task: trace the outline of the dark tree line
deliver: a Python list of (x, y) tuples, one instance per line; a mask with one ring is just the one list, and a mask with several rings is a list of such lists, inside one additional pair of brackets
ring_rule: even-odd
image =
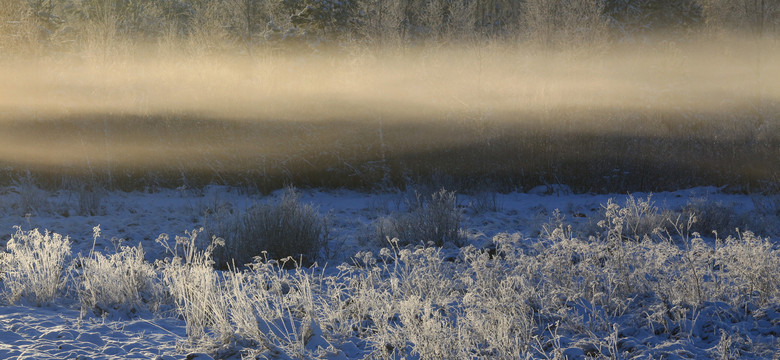
[(14, 44), (41, 43), (54, 47), (83, 46), (91, 42), (121, 39), (135, 41), (156, 41), (162, 38), (190, 38), (219, 47), (238, 45), (250, 49), (260, 46), (278, 46), (290, 43), (317, 43), (347, 40), (367, 44), (406, 44), (424, 41), (446, 42), (467, 39), (498, 38), (551, 42), (632, 37), (671, 31), (681, 33), (711, 28), (749, 30), (761, 35), (776, 33), (780, 16), (780, 0), (438, 0), (3, 0), (0, 9), (0, 46), (9, 47)]

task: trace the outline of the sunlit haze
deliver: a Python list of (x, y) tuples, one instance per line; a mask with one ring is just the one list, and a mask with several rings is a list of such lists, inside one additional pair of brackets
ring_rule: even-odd
[[(538, 127), (581, 134), (677, 137), (775, 136), (777, 120), (762, 120), (762, 112), (775, 110), (780, 98), (778, 43), (736, 40), (672, 42), (668, 41), (564, 51), (544, 51), (536, 47), (492, 43), (417, 49), (285, 54), (259, 52), (251, 56), (190, 56), (173, 52), (99, 57), (46, 55), (6, 62), (0, 71), (0, 119), (7, 130), (0, 133), (0, 159), (11, 164), (84, 168), (108, 163), (112, 166), (165, 167), (174, 163), (207, 168), (211, 166), (203, 157), (205, 146), (210, 158), (219, 159), (221, 169), (244, 166), (247, 154), (280, 163), (287, 154), (298, 154), (302, 163), (309, 161), (306, 154), (337, 152), (344, 146), (352, 146), (353, 159), (365, 160), (380, 153), (360, 155), (353, 142), (379, 142), (377, 131), (402, 124), (457, 126), (487, 133), (461, 139), (494, 135), (491, 129), (511, 128), (526, 132)], [(435, 139), (433, 148), (464, 145), (457, 139)], [(739, 121), (757, 128), (735, 132), (728, 129)], [(677, 122), (687, 119), (691, 123), (682, 127)], [(215, 139), (226, 134), (234, 138)], [(429, 152), (432, 146), (419, 144)], [(415, 151), (408, 144), (403, 151)]]

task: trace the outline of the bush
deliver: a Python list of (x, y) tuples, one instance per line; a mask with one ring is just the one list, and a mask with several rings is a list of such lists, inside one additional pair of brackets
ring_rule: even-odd
[(503, 210), (503, 207), (501, 203), (498, 199), (497, 191), (481, 191), (474, 194), (470, 203), (470, 208), (477, 214), (492, 212), (497, 212)]
[(684, 219), (691, 215), (695, 217), (696, 221), (692, 226), (691, 231), (697, 232), (704, 235), (709, 235), (713, 230), (720, 234), (728, 234), (734, 232), (733, 219), (737, 218), (733, 209), (719, 202), (713, 202), (703, 198), (695, 198), (688, 201), (682, 211)]
[(68, 237), (63, 237), (59, 234), (46, 232), (42, 234), (36, 229), (26, 232), (16, 225), (16, 232), (8, 242), (6, 247), (9, 252), (2, 259), (2, 266), (5, 270), (3, 283), (7, 298), (13, 303), (23, 297), (39, 306), (51, 302), (65, 285), (64, 271), (66, 266), (66, 260), (70, 255), (70, 242)]
[(122, 246), (118, 252), (108, 256), (96, 252), (88, 257), (79, 259), (83, 270), (80, 280), (78, 295), (81, 301), (83, 309), (91, 309), (99, 315), (112, 309), (133, 312), (145, 306), (154, 311), (162, 298), (162, 289), (157, 279), (157, 274), (151, 264), (144, 261), (144, 251), (140, 244), (136, 247)]
[(776, 236), (780, 235), (780, 194), (772, 195), (754, 195), (752, 198), (754, 204), (755, 210), (749, 213), (744, 215), (745, 219), (746, 227), (755, 232), (767, 235), (772, 235)]
[(601, 205), (604, 211), (603, 215), (604, 219), (598, 223), (599, 227), (607, 230), (607, 237), (614, 239), (632, 240), (639, 241), (646, 235), (650, 235), (657, 229), (664, 230), (670, 217), (670, 213), (661, 213), (652, 200), (652, 195), (648, 195), (647, 199), (635, 199), (633, 195), (629, 195), (623, 207), (615, 203), (613, 199), (609, 199), (606, 205)]
[[(217, 344), (223, 344), (227, 342), (232, 334), (229, 320), (227, 299), (223, 296), (223, 289), (217, 272), (213, 270), (212, 251), (222, 243), (216, 238), (203, 252), (196, 247), (196, 239), (202, 231), (194, 230), (185, 234), (188, 236), (176, 236), (173, 248), (169, 243), (169, 235), (161, 234), (156, 241), (165, 248), (172, 257), (156, 263), (163, 275), (163, 282), (168, 293), (173, 299), (179, 314), (184, 318), (186, 325), (186, 330), (191, 347), (200, 348), (206, 348), (213, 345), (209, 340), (215, 340)], [(207, 329), (211, 329), (211, 333), (207, 335)]]
[(777, 276), (777, 272), (780, 267), (780, 252), (769, 239), (758, 237), (754, 233), (747, 231), (738, 233), (736, 237), (729, 236), (723, 241), (718, 241), (715, 247), (715, 259), (721, 274), (720, 295), (728, 300), (736, 307), (744, 307), (748, 304), (755, 304), (764, 305), (770, 302), (777, 301), (777, 297), (780, 292), (780, 281)]
[(224, 238), (225, 247), (215, 249), (215, 260), (218, 266), (223, 267), (235, 264), (240, 266), (252, 262), (254, 257), (266, 253), (269, 258), (278, 259), (290, 257), (305, 264), (313, 263), (324, 243), (326, 227), (324, 218), (318, 214), (317, 209), (310, 204), (300, 204), (299, 195), (294, 188), (286, 188), (278, 201), (255, 206), (242, 213), (224, 214), (216, 216), (216, 223), (208, 229), (209, 233)]
[(83, 184), (78, 187), (77, 193), (78, 199), (78, 215), (83, 216), (103, 215), (102, 202), (106, 194), (106, 191), (97, 185)]
[(405, 245), (421, 242), (425, 244), (431, 243), (435, 246), (443, 246), (447, 244), (462, 245), (463, 240), (460, 234), (460, 225), (463, 213), (457, 208), (455, 193), (442, 189), (432, 195), (429, 201), (416, 192), (414, 199), (408, 202), (408, 211), (388, 217), (382, 218), (375, 222), (375, 239), (381, 243), (388, 239), (398, 238), (400, 245)]
[(21, 180), (14, 182), (14, 186), (19, 195), (17, 206), (23, 216), (27, 216), (27, 214), (35, 214), (44, 211), (48, 208), (47, 200), (48, 194), (43, 190), (36, 186), (32, 178), (29, 174), (25, 177), (21, 178)]

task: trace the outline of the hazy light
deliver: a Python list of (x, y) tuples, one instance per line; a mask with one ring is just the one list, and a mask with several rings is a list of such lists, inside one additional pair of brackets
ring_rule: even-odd
[[(165, 157), (188, 159), (194, 147), (213, 146), (210, 153), (227, 161), (237, 154), (252, 152), (280, 158), (289, 150), (316, 152), (328, 149), (300, 149), (306, 138), (305, 127), (290, 133), (257, 130), (258, 138), (211, 141), (220, 122), (239, 123), (243, 126), (263, 128), (267, 122), (312, 124), (337, 121), (388, 126), (399, 123), (452, 122), (480, 122), (489, 127), (499, 124), (556, 127), (573, 132), (627, 132), (650, 135), (661, 133), (668, 137), (672, 124), (663, 124), (664, 114), (722, 114), (716, 118), (700, 120), (712, 127), (734, 110), (776, 106), (780, 97), (780, 74), (778, 44), (737, 41), (712, 42), (705, 45), (697, 41), (689, 45), (671, 43), (633, 46), (586, 52), (544, 52), (517, 46), (467, 46), (418, 51), (411, 54), (317, 55), (264, 55), (253, 58), (166, 56), (155, 55), (111, 58), (100, 61), (56, 59), (49, 57), (6, 63), (0, 68), (0, 125), (5, 129), (0, 136), (0, 160), (17, 164), (58, 164), (115, 161), (130, 166), (167, 164)], [(344, 140), (343, 134), (317, 133), (320, 145)], [(173, 130), (160, 134), (158, 121), (177, 119)], [(217, 124), (199, 125), (205, 120), (215, 120)], [(621, 119), (609, 118), (619, 112)]]

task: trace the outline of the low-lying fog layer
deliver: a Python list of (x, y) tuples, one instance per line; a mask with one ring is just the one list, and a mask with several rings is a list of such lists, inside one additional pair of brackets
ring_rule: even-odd
[[(680, 120), (697, 113), (702, 128), (730, 127), (740, 122), (766, 137), (777, 129), (776, 109), (780, 94), (778, 59), (778, 45), (771, 41), (727, 40), (717, 41), (666, 42), (563, 51), (545, 51), (530, 47), (492, 44), (358, 53), (328, 52), (307, 55), (263, 53), (251, 57), (205, 56), (133, 52), (123, 56), (94, 58), (63, 55), (11, 60), (0, 68), (0, 124), (10, 130), (1, 134), (0, 161), (46, 165), (83, 161), (85, 152), (92, 162), (111, 161), (153, 165), (163, 157), (186, 156), (190, 149), (209, 143), (210, 128), (199, 129), (203, 119), (261, 127), (264, 122), (363, 122), (383, 124), (423, 124), (430, 121), (483, 122), (486, 128), (500, 124), (521, 124), (530, 128), (540, 124), (556, 124), (563, 130), (582, 133), (619, 133), (628, 131), (667, 136)], [(193, 119), (185, 137), (151, 140), (154, 130), (142, 120), (172, 117)], [(84, 121), (83, 127), (105, 129), (103, 138), (88, 137), (77, 127), (58, 127), (55, 134), (45, 136), (47, 123)], [(262, 142), (238, 142), (232, 148), (223, 144), (215, 152), (233, 153), (270, 151)], [(112, 122), (125, 119), (137, 133), (107, 144)], [(618, 127), (608, 119), (618, 113), (635, 119)], [(758, 114), (751, 119), (726, 121), (730, 114), (742, 118), (746, 112)]]

